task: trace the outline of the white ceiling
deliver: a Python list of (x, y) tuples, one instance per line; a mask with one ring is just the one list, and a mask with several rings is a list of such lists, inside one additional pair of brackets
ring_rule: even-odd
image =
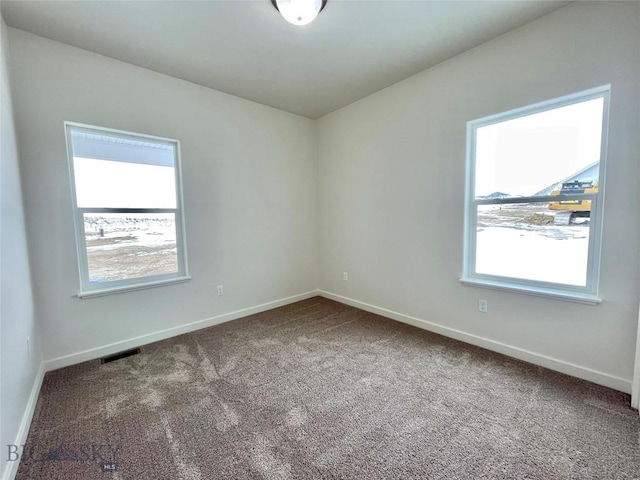
[(565, 1), (411, 1), (391, 0), (381, 1), (331, 0), (313, 23), (304, 27), (296, 27), (285, 22), (268, 0), (188, 1), (17, 1), (3, 0), (1, 8), (7, 25), (42, 36), (310, 118), (317, 118), (570, 3)]

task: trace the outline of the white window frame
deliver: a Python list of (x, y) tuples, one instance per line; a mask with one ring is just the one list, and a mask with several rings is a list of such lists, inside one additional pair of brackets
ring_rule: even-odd
[[(461, 281), (464, 284), (528, 294), (551, 297), (588, 304), (598, 304), (602, 301), (599, 297), (599, 281), (605, 185), (606, 161), (609, 114), (609, 106), (611, 85), (603, 86), (471, 121), (467, 122), (466, 188), (463, 269)], [(475, 165), (477, 130), (482, 127), (594, 99), (603, 98), (602, 134), (598, 194), (563, 195), (562, 200), (591, 200), (587, 274), (586, 287), (485, 274), (476, 272), (477, 209), (478, 205), (552, 202), (558, 200), (558, 196), (539, 196), (489, 199), (476, 199), (475, 190)]]
[[(64, 121), (74, 220), (80, 284), (79, 298), (86, 298), (148, 288), (170, 284), (186, 282), (191, 278), (188, 272), (182, 186), (182, 176), (180, 154), (180, 144), (178, 140), (90, 125)], [(176, 200), (176, 208), (83, 208), (77, 206), (76, 186), (74, 170), (72, 131), (83, 131), (88, 133), (114, 135), (136, 141), (151, 141), (155, 143), (170, 145), (173, 147), (174, 157)], [(84, 227), (84, 213), (175, 213), (175, 219), (178, 271), (174, 273), (102, 282), (98, 284), (90, 284), (89, 279), (87, 248)]]

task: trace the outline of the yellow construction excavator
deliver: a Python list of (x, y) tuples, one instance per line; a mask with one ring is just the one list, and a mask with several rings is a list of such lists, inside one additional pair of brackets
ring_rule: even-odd
[[(557, 212), (554, 218), (554, 225), (568, 225), (576, 218), (589, 218), (591, 210), (591, 200), (561, 200), (549, 203), (549, 209)], [(589, 193), (598, 194), (598, 182), (573, 180), (575, 181), (562, 183), (561, 189), (552, 191), (550, 195), (568, 195), (582, 193)]]
[[(550, 195), (555, 196), (561, 196), (586, 193), (589, 194), (598, 194), (599, 162), (596, 162), (561, 182), (560, 187), (551, 191)], [(569, 225), (575, 218), (589, 218), (591, 210), (591, 200), (560, 200), (549, 203), (549, 209), (556, 212), (554, 219), (554, 225)]]

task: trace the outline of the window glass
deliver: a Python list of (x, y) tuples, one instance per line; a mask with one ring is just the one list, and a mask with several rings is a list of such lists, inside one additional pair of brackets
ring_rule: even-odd
[[(476, 198), (496, 197), (541, 196), (547, 195), (564, 179), (583, 171), (588, 170), (581, 179), (598, 181), (598, 165), (601, 149), (603, 97), (479, 127), (476, 132), (475, 189)], [(592, 170), (587, 168), (596, 165)]]
[(480, 274), (585, 287), (587, 279), (588, 250), (590, 227), (588, 219), (584, 218), (570, 225), (554, 226), (554, 217), (549, 211), (549, 203), (520, 203), (518, 204), (488, 205), (478, 205), (477, 219), (476, 263), (475, 271)]
[(130, 163), (74, 157), (74, 165), (77, 201), (79, 207), (144, 208), (176, 208), (175, 171), (174, 167)]
[(179, 269), (177, 251), (175, 213), (141, 214), (130, 213), (122, 214), (101, 214), (87, 213), (83, 215), (88, 266), (89, 282), (93, 284), (119, 280), (177, 273)]

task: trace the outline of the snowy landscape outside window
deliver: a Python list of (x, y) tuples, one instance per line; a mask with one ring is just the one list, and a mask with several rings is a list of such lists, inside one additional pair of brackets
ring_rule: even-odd
[(66, 131), (73, 198), (80, 279), (80, 297), (103, 294), (188, 280), (183, 219), (179, 154), (179, 142), (171, 140), (66, 122)]
[(467, 130), (467, 166), (465, 244), (463, 282), (497, 288), (504, 288), (571, 298), (597, 304), (606, 147), (609, 90), (606, 86), (469, 122)]

